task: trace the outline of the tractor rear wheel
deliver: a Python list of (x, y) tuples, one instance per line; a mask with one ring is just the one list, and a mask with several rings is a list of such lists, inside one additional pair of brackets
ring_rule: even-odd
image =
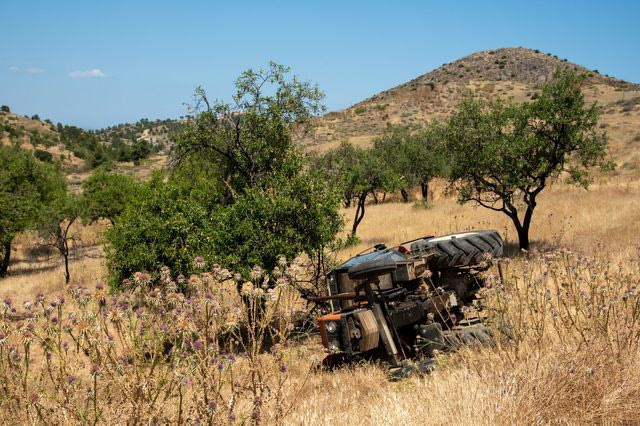
[(497, 231), (493, 230), (480, 230), (451, 234), (417, 241), (412, 244), (411, 249), (414, 251), (433, 251), (434, 255), (429, 258), (429, 266), (433, 271), (463, 266), (470, 266), (477, 265), (485, 260), (485, 256), (490, 255), (490, 257), (500, 257), (503, 253), (503, 242)]

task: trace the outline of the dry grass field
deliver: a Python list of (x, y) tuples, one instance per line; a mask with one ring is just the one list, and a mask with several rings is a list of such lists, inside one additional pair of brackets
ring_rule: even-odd
[[(251, 378), (258, 370), (272, 393), (260, 403), (260, 413), (252, 412), (250, 399), (238, 392), (238, 413), (244, 408), (250, 415), (229, 418), (219, 409), (208, 418), (212, 423), (249, 422), (300, 424), (505, 424), (640, 423), (640, 358), (638, 350), (640, 311), (636, 286), (640, 286), (640, 178), (600, 177), (588, 191), (563, 185), (556, 185), (542, 195), (532, 228), (532, 253), (525, 255), (517, 252), (515, 234), (505, 216), (469, 205), (461, 206), (442, 192), (442, 185), (436, 185), (431, 203), (427, 209), (414, 202), (369, 205), (358, 233), (362, 243), (339, 252), (337, 258), (346, 258), (380, 241), (391, 245), (420, 236), (476, 228), (494, 228), (500, 231), (514, 260), (505, 267), (505, 282), (496, 281), (485, 297), (493, 315), (510, 320), (516, 337), (494, 348), (472, 348), (439, 357), (435, 373), (392, 383), (379, 365), (365, 364), (334, 372), (318, 372), (313, 368), (324, 355), (315, 335), (292, 343), (270, 358), (251, 358), (235, 364), (235, 381), (251, 389)], [(39, 391), (49, 390), (58, 397), (41, 397), (35, 401), (4, 402), (3, 410), (33, 416), (0, 418), (0, 423), (42, 422), (37, 407), (58, 407), (54, 418), (66, 423), (83, 423), (98, 419), (99, 423), (126, 424), (136, 419), (140, 422), (195, 422), (199, 417), (198, 392), (195, 387), (177, 397), (174, 389), (163, 405), (146, 404), (144, 398), (134, 406), (125, 396), (131, 390), (126, 380), (141, 380), (149, 390), (168, 377), (159, 367), (155, 374), (143, 380), (139, 375), (142, 370), (128, 370), (111, 380), (105, 372), (105, 389), (94, 383), (104, 399), (99, 400), (104, 407), (91, 411), (91, 391), (84, 398), (45, 381)], [(16, 307), (42, 293), (46, 300), (56, 299), (65, 292), (62, 268), (54, 259), (37, 261), (25, 249), (33, 235), (23, 235), (18, 242), (10, 277), (0, 281), (0, 300), (9, 296)], [(72, 281), (91, 289), (105, 274), (99, 241), (102, 225), (75, 229), (82, 244), (71, 264)], [(80, 362), (74, 377), (91, 387), (92, 376), (82, 351), (73, 358)], [(31, 376), (45, 373), (42, 349), (35, 349)], [(268, 375), (263, 368), (276, 362), (286, 362), (286, 373)], [(82, 304), (77, 306), (77, 315), (89, 321), (102, 321)], [(109, 327), (92, 329), (97, 343)], [(6, 335), (14, 323), (1, 321), (0, 332)], [(107, 389), (122, 386), (123, 399)], [(347, 227), (354, 211), (344, 210)], [(10, 363), (11, 352), (4, 350), (0, 355)], [(124, 351), (128, 337), (114, 351)], [(29, 399), (17, 386), (14, 394)], [(48, 325), (42, 329), (55, 334)]]

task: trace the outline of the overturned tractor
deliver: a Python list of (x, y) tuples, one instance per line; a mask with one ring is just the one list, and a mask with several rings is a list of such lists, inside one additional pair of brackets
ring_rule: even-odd
[[(436, 350), (447, 350), (466, 343), (477, 342), (488, 344), (492, 342), (491, 331), (484, 325), (476, 293), (484, 284), (480, 272), (489, 268), (492, 259), (503, 254), (503, 241), (495, 230), (480, 230), (435, 237), (425, 237), (404, 243), (397, 247), (388, 248), (381, 243), (339, 265), (327, 275), (328, 296), (310, 297), (309, 301), (330, 301), (333, 312), (319, 318), (319, 327), (323, 345), (329, 352), (324, 365), (331, 366), (358, 359), (382, 359), (398, 371), (404, 371), (410, 359), (423, 359), (422, 369), (429, 368), (429, 361)], [(474, 316), (469, 311), (480, 313)]]

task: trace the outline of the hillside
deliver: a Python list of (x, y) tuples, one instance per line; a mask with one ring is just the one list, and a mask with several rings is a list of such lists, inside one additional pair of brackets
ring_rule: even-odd
[(46, 162), (60, 162), (64, 171), (68, 174), (75, 174), (89, 171), (102, 164), (110, 162), (120, 168), (130, 169), (138, 167), (142, 161), (154, 155), (164, 156), (170, 148), (170, 134), (180, 129), (181, 121), (168, 119), (151, 121), (143, 119), (135, 123), (126, 123), (95, 131), (86, 130), (72, 125), (54, 124), (49, 120), (42, 121), (36, 114), (30, 118), (7, 111), (6, 105), (0, 113), (0, 143), (4, 145), (14, 144), (35, 152), (37, 157)]
[[(640, 173), (640, 85), (616, 79), (540, 51), (522, 48), (504, 48), (477, 52), (441, 66), (408, 82), (384, 91), (341, 111), (331, 112), (317, 119), (311, 132), (296, 138), (304, 150), (322, 151), (332, 148), (344, 141), (366, 146), (389, 125), (423, 124), (449, 115), (465, 93), (472, 92), (483, 98), (510, 97), (519, 103), (534, 98), (542, 85), (551, 78), (556, 69), (568, 68), (587, 75), (584, 91), (588, 101), (597, 101), (602, 108), (601, 127), (606, 130), (610, 140), (610, 151), (621, 173)], [(24, 148), (49, 152), (53, 161), (61, 161), (64, 169), (70, 173), (86, 172), (107, 159), (118, 163), (135, 174), (140, 157), (156, 154), (153, 168), (164, 163), (171, 146), (170, 134), (180, 129), (181, 121), (172, 119), (154, 121), (142, 119), (135, 123), (120, 124), (96, 131), (86, 131), (73, 126), (63, 126), (7, 112), (0, 112), (0, 141), (4, 144), (19, 142)], [(143, 152), (134, 153), (136, 144)], [(142, 175), (149, 171), (143, 166)]]
[(517, 103), (534, 98), (542, 84), (550, 79), (557, 68), (569, 68), (588, 76), (583, 90), (588, 101), (596, 101), (604, 108), (600, 126), (606, 129), (610, 139), (612, 157), (617, 161), (620, 169), (625, 171), (640, 170), (640, 89), (640, 85), (602, 75), (596, 70), (590, 70), (561, 58), (535, 50), (520, 48), (504, 48), (495, 50), (477, 52), (454, 61), (401, 85), (384, 91), (341, 111), (329, 113), (317, 119), (313, 131), (298, 141), (305, 149), (322, 151), (333, 147), (344, 141), (366, 145), (389, 124), (419, 124), (447, 116), (464, 94), (470, 91), (483, 98), (512, 97)]

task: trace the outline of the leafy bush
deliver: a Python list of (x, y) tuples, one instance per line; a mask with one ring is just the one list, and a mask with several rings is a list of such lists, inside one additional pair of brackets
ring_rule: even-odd
[(167, 266), (177, 273), (188, 274), (194, 271), (193, 256), (201, 256), (208, 261), (222, 264), (248, 274), (251, 267), (258, 264), (270, 269), (275, 267), (280, 254), (292, 257), (302, 252), (311, 254), (331, 243), (340, 228), (341, 220), (337, 211), (338, 199), (324, 183), (305, 170), (303, 158), (291, 140), (289, 129), (291, 125), (304, 126), (321, 107), (318, 103), (323, 94), (308, 83), (286, 77), (288, 68), (272, 63), (268, 70), (246, 71), (236, 81), (235, 105), (209, 102), (204, 91), (199, 88), (196, 93), (199, 104), (207, 108), (189, 121), (177, 137), (173, 153), (173, 168), (167, 181), (160, 174), (144, 185), (108, 233), (107, 263), (112, 285), (119, 286), (122, 279), (135, 271), (150, 272)]
[(39, 149), (34, 150), (34, 156), (39, 160), (44, 162), (51, 163), (53, 162), (53, 155), (47, 151)]
[(205, 207), (181, 195), (179, 186), (163, 183), (161, 175), (157, 175), (149, 182), (141, 185), (136, 196), (118, 217), (113, 227), (106, 231), (107, 244), (106, 249), (107, 265), (112, 286), (117, 289), (123, 280), (138, 271), (149, 273), (157, 273), (165, 265), (178, 273), (188, 275), (196, 270), (192, 264), (195, 257), (199, 255), (211, 260), (215, 251), (213, 243), (213, 233), (215, 225), (209, 212)]
[(357, 107), (354, 111), (354, 113), (358, 115), (362, 114), (366, 112), (366, 108), (364, 107)]
[(89, 178), (84, 181), (82, 185), (83, 189), (84, 209), (83, 215), (85, 220), (89, 222), (93, 222), (99, 219), (108, 219), (113, 225), (126, 208), (134, 201), (138, 191), (139, 185), (135, 178), (127, 175), (107, 172), (105, 169), (100, 168), (93, 173)]

